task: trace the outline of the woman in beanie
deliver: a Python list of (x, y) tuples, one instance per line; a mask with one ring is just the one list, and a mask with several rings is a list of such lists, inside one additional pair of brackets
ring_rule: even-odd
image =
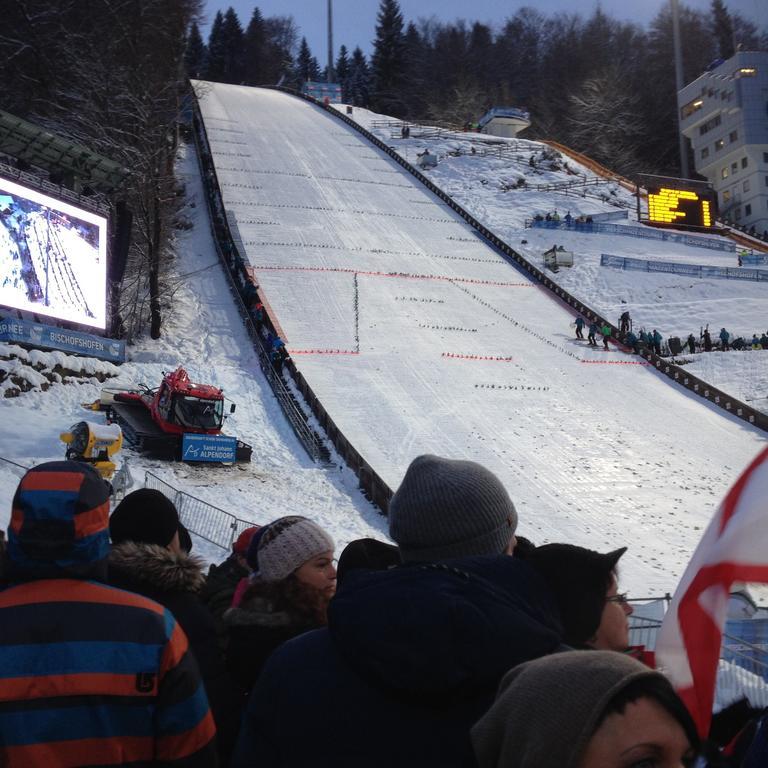
[(564, 629), (563, 642), (575, 649), (626, 651), (629, 644), (628, 631), (628, 618), (633, 611), (625, 596), (618, 593), (617, 562), (626, 551), (626, 547), (605, 554), (574, 545), (562, 544), (548, 544), (533, 549), (523, 558), (544, 577), (558, 605)]
[(245, 697), (250, 692), (266, 660), (275, 648), (293, 637), (326, 624), (327, 606), (336, 589), (336, 573), (333, 557), (335, 545), (332, 538), (321, 528), (309, 519), (297, 515), (278, 519), (259, 530), (248, 552), (249, 563), (254, 570), (240, 604), (229, 609), (223, 617), (229, 632), (227, 667)]
[(509, 672), (502, 681), (495, 703), (473, 728), (471, 734), (479, 768), (690, 768), (694, 763), (700, 746), (694, 723), (669, 682), (663, 675), (622, 654), (607, 652), (584, 653), (572, 651), (555, 654), (520, 665)]

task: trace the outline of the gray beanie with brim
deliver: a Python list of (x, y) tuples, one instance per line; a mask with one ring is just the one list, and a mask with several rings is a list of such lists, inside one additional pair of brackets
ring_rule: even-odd
[(470, 731), (479, 768), (576, 768), (605, 710), (613, 698), (638, 678), (664, 676), (630, 657), (613, 651), (571, 651), (555, 654), (522, 664), (508, 672), (502, 680), (495, 703)]
[(389, 503), (389, 534), (398, 545), (404, 562), (431, 562), (469, 556), (499, 555), (505, 551), (517, 527), (517, 515), (514, 505), (502, 483), (491, 471), (472, 461), (447, 459), (432, 455), (422, 455), (412, 461), (401, 484)]

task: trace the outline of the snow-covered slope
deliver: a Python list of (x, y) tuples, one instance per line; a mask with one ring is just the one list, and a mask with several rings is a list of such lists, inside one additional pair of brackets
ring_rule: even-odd
[[(520, 532), (536, 541), (570, 541), (600, 548), (629, 544), (622, 581), (638, 594), (672, 589), (716, 504), (735, 477), (764, 443), (764, 435), (698, 400), (618, 350), (592, 350), (574, 339), (568, 311), (484, 245), (460, 218), (353, 130), (309, 104), (280, 93), (244, 87), (206, 84), (201, 92), (201, 105), (229, 218), (239, 232), (247, 256), (285, 332), (288, 349), (341, 430), (390, 485), (396, 487), (409, 461), (422, 451), (479, 460), (501, 475), (520, 511)], [(618, 273), (614, 282), (594, 288), (595, 306), (620, 307), (624, 298), (635, 311), (636, 275)], [(594, 250), (621, 253), (630, 246), (650, 259), (657, 244), (617, 237), (594, 240)], [(522, 235), (520, 214), (510, 213), (508, 239)], [(537, 210), (554, 208), (552, 200), (541, 193)], [(699, 328), (689, 313), (683, 327)]]

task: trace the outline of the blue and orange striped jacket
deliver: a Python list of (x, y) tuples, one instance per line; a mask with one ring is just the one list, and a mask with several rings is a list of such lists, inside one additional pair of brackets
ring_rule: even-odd
[(30, 581), (0, 592), (0, 764), (6, 768), (105, 766), (216, 766), (215, 728), (197, 668), (185, 635), (169, 611), (149, 599), (93, 581), (61, 578)]

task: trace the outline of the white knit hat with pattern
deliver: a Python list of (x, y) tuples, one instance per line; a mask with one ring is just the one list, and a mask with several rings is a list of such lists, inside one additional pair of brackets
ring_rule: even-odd
[(325, 552), (335, 550), (335, 544), (332, 538), (321, 528), (309, 519), (299, 516), (287, 516), (269, 523), (259, 538), (257, 550), (258, 571), (253, 575), (257, 579), (270, 582), (280, 581), (286, 578), (309, 560)]

